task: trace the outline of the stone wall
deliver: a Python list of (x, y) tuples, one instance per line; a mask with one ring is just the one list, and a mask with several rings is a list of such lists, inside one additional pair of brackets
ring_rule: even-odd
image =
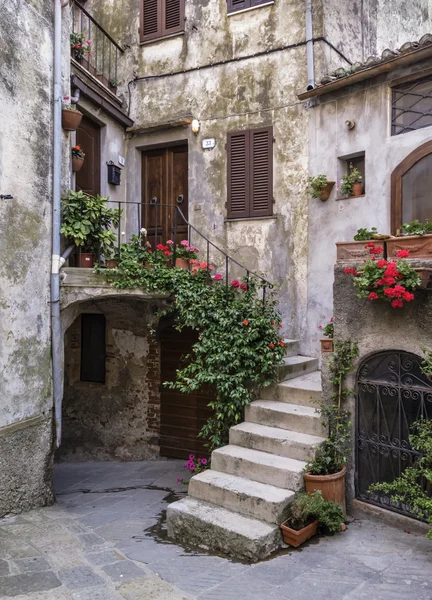
[(116, 299), (99, 301), (87, 303), (82, 312), (104, 314), (106, 319), (106, 343), (107, 351), (105, 384), (80, 381), (81, 341), (81, 314), (77, 317), (65, 334), (65, 388), (63, 404), (63, 442), (57, 454), (58, 459), (66, 461), (99, 460), (141, 460), (156, 457), (159, 453), (160, 392), (160, 357), (159, 344), (150, 330), (154, 325), (153, 308), (149, 303), (136, 300)]

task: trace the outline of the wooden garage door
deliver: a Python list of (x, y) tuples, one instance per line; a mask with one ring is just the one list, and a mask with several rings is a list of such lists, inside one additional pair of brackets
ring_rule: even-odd
[[(210, 390), (186, 394), (161, 386), (161, 411), (160, 452), (161, 456), (177, 458), (188, 458), (191, 453), (201, 457), (208, 457), (208, 452), (204, 446), (205, 440), (197, 437), (212, 412), (207, 403), (214, 398)], [(192, 346), (198, 339), (197, 332), (186, 328), (179, 332), (173, 328), (168, 328), (161, 333), (161, 381), (174, 381), (176, 374), (176, 370), (185, 364), (182, 358), (191, 352)]]

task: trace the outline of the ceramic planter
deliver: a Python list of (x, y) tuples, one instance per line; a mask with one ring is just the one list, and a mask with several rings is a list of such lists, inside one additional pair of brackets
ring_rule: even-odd
[(72, 157), (72, 170), (75, 172), (79, 172), (82, 167), (84, 163), (84, 158), (76, 157)]
[(298, 547), (306, 541), (315, 535), (316, 535), (319, 522), (315, 521), (306, 527), (298, 531), (293, 529), (289, 527), (289, 519), (280, 525), (283, 536), (284, 542), (289, 545), (294, 547)]
[(432, 268), (428, 268), (421, 267), (417, 268), (414, 268), (414, 271), (416, 271), (420, 278), (421, 282), (421, 288), (425, 288), (424, 289), (428, 288), (431, 281), (432, 272)]
[(184, 258), (176, 258), (175, 265), (178, 268), (189, 270), (189, 260)]
[(77, 110), (63, 109), (62, 112), (62, 126), (64, 130), (69, 131), (76, 131), (80, 124), (83, 116), (81, 112)]
[(81, 268), (93, 268), (94, 266), (94, 258), (95, 258), (93, 253), (81, 253), (79, 254), (78, 255), (78, 266)]
[[(373, 243), (384, 248), (384, 242), (373, 240), (365, 241), (339, 242), (336, 243), (337, 249), (337, 262), (342, 263), (346, 262), (355, 263), (362, 262), (370, 257), (369, 249), (365, 247), (368, 243)], [(384, 250), (381, 254), (375, 255), (378, 260), (384, 257)]]
[(363, 195), (364, 189), (364, 187), (362, 183), (358, 182), (359, 183), (354, 183), (353, 186), (352, 196), (357, 197)]
[(333, 352), (334, 350), (334, 343), (332, 338), (322, 338), (320, 339), (321, 347), (321, 352), (324, 353)]
[(428, 259), (432, 258), (432, 235), (417, 236), (404, 236), (392, 238), (386, 241), (387, 251), (388, 256), (390, 259), (397, 258), (397, 252), (402, 249), (406, 249), (410, 252), (409, 259), (421, 259), (425, 258)]
[(317, 490), (321, 491), (322, 495), (325, 500), (332, 501), (338, 504), (346, 515), (345, 483), (346, 466), (340, 472), (329, 475), (313, 475), (309, 473), (305, 473), (304, 477), (306, 493), (311, 494)]
[(323, 201), (327, 201), (330, 196), (332, 190), (336, 182), (332, 181), (328, 181), (320, 196), (320, 200)]

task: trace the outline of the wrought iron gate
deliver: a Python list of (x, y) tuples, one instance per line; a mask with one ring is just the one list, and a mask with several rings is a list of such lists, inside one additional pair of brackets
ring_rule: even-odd
[(389, 497), (382, 493), (368, 492), (371, 483), (393, 481), (407, 467), (411, 465), (417, 454), (410, 447), (408, 439), (411, 424), (420, 418), (432, 418), (432, 381), (421, 372), (420, 366), (422, 359), (415, 354), (398, 351), (379, 352), (364, 361), (359, 370), (357, 385), (357, 425), (356, 490), (358, 498), (385, 508), (411, 516), (409, 506), (392, 502)]

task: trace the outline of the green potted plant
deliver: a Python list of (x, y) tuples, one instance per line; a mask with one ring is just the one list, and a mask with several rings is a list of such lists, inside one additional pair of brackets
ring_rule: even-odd
[(122, 212), (118, 209), (109, 209), (106, 204), (108, 197), (92, 196), (81, 191), (70, 191), (68, 196), (62, 200), (62, 222), (61, 233), (79, 249), (79, 266), (85, 268), (92, 268), (94, 264), (95, 253), (111, 255), (116, 239), (116, 234), (111, 228), (118, 227)]
[(400, 250), (397, 254), (398, 260), (388, 261), (384, 259), (376, 260), (376, 256), (382, 249), (371, 242), (369, 246), (370, 257), (358, 270), (354, 268), (348, 268), (344, 269), (345, 274), (352, 275), (358, 298), (366, 298), (371, 301), (382, 300), (389, 302), (393, 308), (402, 308), (408, 302), (414, 300), (414, 291), (422, 284), (419, 275), (409, 264), (405, 259), (409, 257), (409, 250)]
[(92, 41), (87, 39), (84, 33), (71, 32), (70, 36), (70, 43), (71, 51), (73, 58), (79, 62), (81, 62), (84, 57), (93, 55), (92, 54), (91, 50), (92, 46)]
[(319, 199), (322, 201), (326, 201), (329, 197), (332, 190), (335, 184), (335, 181), (328, 181), (326, 175), (321, 174), (313, 178), (312, 176), (308, 178), (308, 188), (313, 198)]
[[(384, 240), (391, 236), (378, 233), (376, 227), (372, 227), (370, 230), (365, 228), (360, 228), (354, 236), (353, 241), (347, 242), (336, 242), (337, 252), (337, 262), (361, 262), (369, 257), (369, 252), (367, 244), (377, 239)], [(380, 255), (377, 255), (377, 258), (384, 258), (384, 246)]]
[(329, 322), (324, 326), (320, 325), (318, 326), (321, 331), (325, 337), (320, 339), (321, 347), (321, 352), (324, 353), (333, 352), (334, 348), (333, 340), (334, 336), (334, 318), (332, 317)]
[(357, 197), (363, 195), (364, 187), (362, 181), (362, 177), (360, 171), (353, 167), (352, 163), (350, 163), (348, 173), (342, 176), (340, 183), (341, 184), (339, 190), (344, 196), (353, 197)]
[(402, 226), (403, 235), (389, 239), (387, 242), (387, 250), (389, 258), (395, 258), (398, 251), (405, 249), (409, 250), (411, 259), (428, 259), (432, 258), (432, 223), (427, 221), (424, 224), (417, 220), (413, 221)]
[(351, 391), (345, 389), (344, 384), (347, 373), (353, 369), (353, 363), (358, 354), (357, 343), (335, 341), (334, 354), (329, 364), (329, 368), (335, 392), (328, 401), (322, 400), (319, 405), (319, 411), (328, 432), (328, 436), (322, 445), (317, 448), (314, 458), (306, 465), (306, 472), (304, 476), (306, 492), (310, 494), (317, 490), (321, 491), (324, 499), (337, 503), (345, 513), (346, 509), (345, 492), (345, 484), (346, 464), (352, 448), (352, 424), (350, 418), (350, 412), (344, 408), (344, 404)]
[(72, 170), (75, 172), (79, 172), (82, 167), (84, 163), (85, 155), (85, 154), (79, 145), (77, 145), (72, 147)]
[[(176, 246), (176, 256), (175, 267), (185, 269), (189, 269), (190, 261), (197, 259), (198, 248), (190, 244), (188, 240), (183, 240)], [(172, 240), (168, 240), (167, 244), (172, 250), (174, 243)]]
[(70, 104), (70, 96), (64, 97), (64, 102), (62, 106), (62, 126), (64, 130), (69, 131), (76, 131), (80, 125), (83, 115), (77, 108), (75, 104)]
[(290, 517), (280, 525), (283, 536), (284, 542), (294, 547), (298, 547), (317, 533), (318, 527), (321, 526), (324, 531), (332, 534), (343, 530), (344, 526), (344, 514), (339, 506), (331, 501), (326, 501), (322, 496), (321, 492), (317, 491), (309, 495), (305, 493), (297, 493), (290, 505)]

